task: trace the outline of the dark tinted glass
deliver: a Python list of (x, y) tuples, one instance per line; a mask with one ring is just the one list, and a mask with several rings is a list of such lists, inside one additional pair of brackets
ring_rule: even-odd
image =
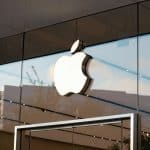
[(12, 36), (5, 38), (1, 38), (0, 41), (0, 64), (4, 64), (17, 61), (22, 59), (22, 56), (23, 52), (22, 54), (23, 38), (23, 34), (17, 34), (19, 35)]
[[(141, 124), (142, 130), (141, 143), (142, 149), (146, 150), (150, 149), (150, 109), (150, 100), (149, 102), (150, 96), (150, 74), (149, 70), (150, 62), (150, 54), (149, 50), (150, 46), (150, 35), (148, 34), (139, 37), (139, 108), (141, 113), (142, 119), (141, 117), (142, 122), (142, 126)], [(140, 10), (139, 11), (140, 16), (139, 17), (140, 28), (140, 32), (145, 33), (149, 33), (150, 31), (150, 20), (148, 19), (150, 15), (150, 2), (148, 1), (146, 2), (144, 2), (139, 5)]]

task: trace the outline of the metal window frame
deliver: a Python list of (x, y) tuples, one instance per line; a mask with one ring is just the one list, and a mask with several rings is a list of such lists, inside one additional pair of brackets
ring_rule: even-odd
[(21, 150), (22, 136), (23, 132), (26, 130), (32, 130), (32, 131), (49, 129), (50, 130), (57, 129), (68, 128), (84, 126), (95, 125), (103, 123), (110, 123), (123, 120), (129, 120), (130, 118), (130, 150), (138, 150), (140, 149), (139, 144), (139, 135), (140, 131), (139, 120), (139, 115), (135, 113), (131, 113), (127, 114), (123, 114), (107, 116), (97, 117), (94, 118), (78, 119), (66, 121), (51, 122), (45, 123), (33, 124), (29, 125), (25, 125), (15, 126), (14, 135), (14, 150)]

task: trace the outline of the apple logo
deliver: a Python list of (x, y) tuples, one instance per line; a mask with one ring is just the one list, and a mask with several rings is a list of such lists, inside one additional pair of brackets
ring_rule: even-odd
[(92, 57), (83, 52), (79, 52), (82, 50), (83, 45), (81, 41), (78, 40), (74, 42), (71, 48), (71, 56), (63, 56), (59, 58), (56, 62), (54, 69), (54, 84), (59, 94), (63, 96), (65, 95), (69, 95), (75, 93), (84, 93), (87, 89), (91, 80), (87, 73), (86, 68), (89, 61)]

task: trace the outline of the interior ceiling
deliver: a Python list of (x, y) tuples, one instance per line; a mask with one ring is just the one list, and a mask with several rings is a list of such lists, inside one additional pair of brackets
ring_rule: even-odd
[(1, 0), (0, 11), (0, 19), (1, 17), (0, 26), (0, 38), (16, 34), (38, 28), (58, 23), (80, 17), (85, 16), (91, 14), (109, 9), (111, 9), (130, 4), (140, 1), (144, 1), (142, 0), (122, 0), (124, 1), (118, 0), (12, 0)]

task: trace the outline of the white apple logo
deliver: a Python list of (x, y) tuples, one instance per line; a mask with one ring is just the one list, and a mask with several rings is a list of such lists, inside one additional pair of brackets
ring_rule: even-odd
[(84, 92), (87, 88), (89, 83), (91, 80), (89, 76), (87, 75), (86, 68), (88, 60), (92, 57), (82, 52), (76, 52), (80, 50), (81, 50), (82, 44), (78, 39), (77, 41), (75, 41), (71, 48), (71, 53), (74, 55), (70, 56), (63, 56), (58, 59), (55, 65), (54, 70), (54, 84), (59, 94), (63, 96), (66, 95), (73, 93), (80, 93)]

